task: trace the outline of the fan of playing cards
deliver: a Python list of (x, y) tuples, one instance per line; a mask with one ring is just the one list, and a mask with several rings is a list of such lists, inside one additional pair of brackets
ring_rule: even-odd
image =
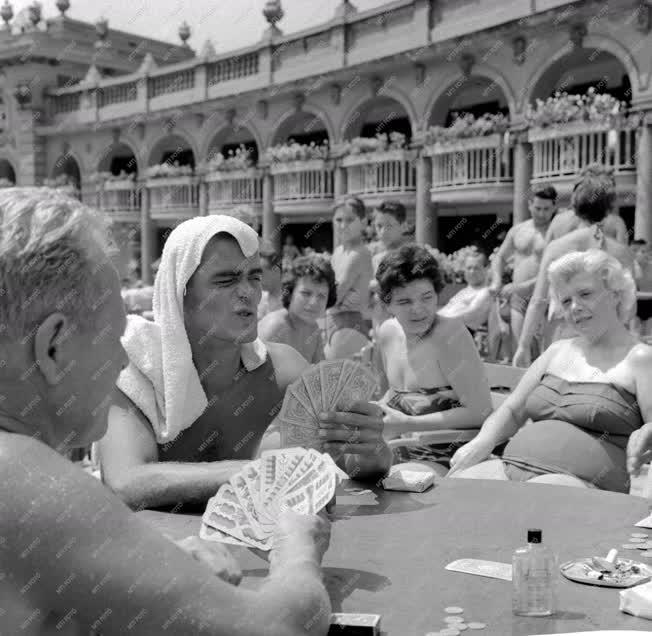
[(321, 362), (308, 368), (295, 382), (288, 387), (278, 419), (280, 425), (281, 447), (301, 446), (321, 450), (321, 442), (319, 436), (319, 414), (331, 411), (347, 411), (356, 401), (370, 401), (377, 388), (377, 381), (373, 374), (362, 364), (347, 359)]
[(260, 459), (250, 462), (226, 484), (222, 486), (214, 497), (210, 499), (203, 517), (199, 536), (203, 539), (267, 550), (272, 548), (272, 538), (279, 514), (288, 509), (303, 514), (315, 514), (325, 507), (333, 497), (338, 483), (347, 475), (337, 467), (329, 455), (320, 453), (312, 449), (292, 448), (263, 452)]

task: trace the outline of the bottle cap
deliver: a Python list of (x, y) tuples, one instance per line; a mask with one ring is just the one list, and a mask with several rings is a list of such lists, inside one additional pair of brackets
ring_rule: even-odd
[(528, 529), (527, 538), (528, 543), (542, 543), (542, 530), (538, 529)]

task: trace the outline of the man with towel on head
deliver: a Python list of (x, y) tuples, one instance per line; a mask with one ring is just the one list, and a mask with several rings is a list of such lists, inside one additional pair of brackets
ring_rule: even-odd
[[(285, 390), (308, 366), (303, 357), (290, 346), (278, 343), (264, 344), (257, 336), (257, 307), (261, 297), (261, 270), (258, 236), (251, 228), (230, 216), (214, 215), (194, 218), (181, 224), (171, 233), (165, 245), (155, 283), (153, 303), (154, 322), (130, 316), (123, 340), (130, 362), (118, 381), (119, 394), (109, 414), (109, 431), (99, 446), (103, 480), (133, 508), (154, 508), (203, 503), (259, 452), (263, 436), (280, 410)], [(387, 473), (392, 455), (382, 440), (382, 412), (377, 405), (359, 403), (350, 412), (325, 414), (323, 436), (326, 452), (331, 452), (345, 470), (359, 479), (377, 479)]]
[(329, 525), (325, 517), (284, 512), (279, 519), (270, 556), (270, 574), (255, 591), (235, 587), (242, 574), (226, 546), (191, 537), (176, 546), (93, 477), (64, 457), (69, 450), (86, 446), (103, 436), (117, 377), (128, 361), (120, 340), (126, 322), (117, 273), (112, 264), (103, 218), (77, 201), (49, 189), (13, 188), (0, 192), (0, 458), (0, 633), (44, 636), (90, 634), (148, 636), (165, 633), (246, 636), (269, 634), (322, 635), (329, 631), (330, 601), (323, 585), (320, 564), (329, 542)]

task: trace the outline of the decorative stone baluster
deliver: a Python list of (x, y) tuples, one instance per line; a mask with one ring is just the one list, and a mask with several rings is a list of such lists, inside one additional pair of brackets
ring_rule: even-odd
[(648, 243), (652, 242), (652, 136), (650, 114), (647, 114), (638, 136), (636, 208), (635, 217), (635, 238), (645, 239)]

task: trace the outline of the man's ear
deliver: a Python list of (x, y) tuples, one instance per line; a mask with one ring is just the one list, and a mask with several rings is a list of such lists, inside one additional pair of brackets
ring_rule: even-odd
[(67, 331), (68, 319), (63, 313), (53, 313), (46, 317), (36, 330), (34, 341), (34, 356), (37, 365), (49, 385), (53, 385), (57, 383), (65, 363), (62, 359), (63, 334)]

